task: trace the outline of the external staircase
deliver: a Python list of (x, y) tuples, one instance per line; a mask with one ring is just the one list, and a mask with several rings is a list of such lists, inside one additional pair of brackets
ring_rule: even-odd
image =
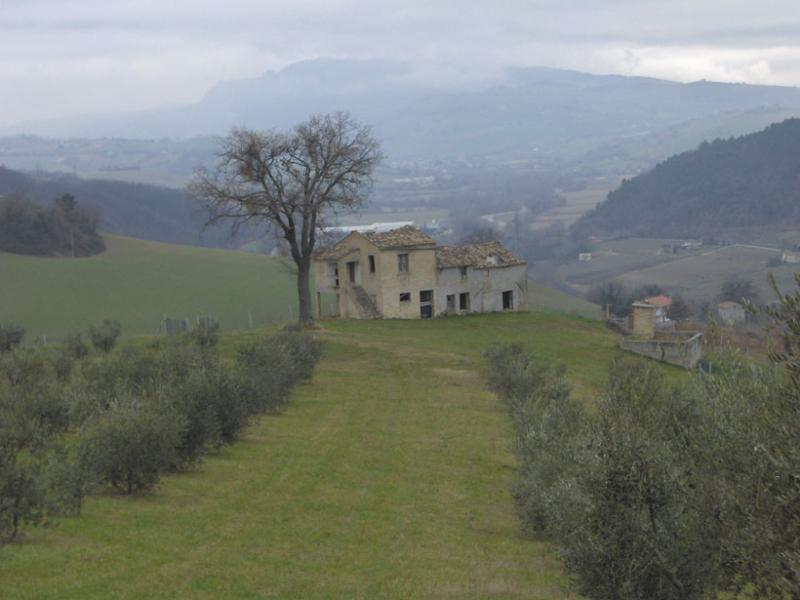
[(379, 318), (382, 316), (367, 292), (362, 286), (354, 284), (350, 284), (350, 288), (352, 291), (352, 296), (359, 311), (362, 318)]

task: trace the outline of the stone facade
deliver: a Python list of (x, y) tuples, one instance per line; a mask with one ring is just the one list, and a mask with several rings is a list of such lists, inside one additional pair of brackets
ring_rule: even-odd
[(655, 334), (657, 315), (657, 307), (643, 302), (637, 302), (632, 305), (631, 321), (631, 329), (634, 336), (647, 339), (653, 338)]
[(331, 249), (318, 253), (314, 265), (314, 275), (318, 314), (321, 314), (322, 294), (335, 294), (337, 315), (344, 318), (374, 318), (379, 317), (413, 319), (426, 318), (440, 315), (527, 309), (527, 264), (510, 253), (497, 242), (457, 247), (440, 247), (430, 238), (415, 228), (404, 227), (399, 229), (380, 233), (351, 233)]

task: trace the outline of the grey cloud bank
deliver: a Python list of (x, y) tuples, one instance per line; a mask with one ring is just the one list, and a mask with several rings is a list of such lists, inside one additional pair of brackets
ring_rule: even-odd
[(543, 65), (589, 71), (651, 76), (684, 81), (703, 79), (767, 84), (800, 85), (800, 11), (795, 0), (758, 2), (731, 0), (658, 1), (642, 0), (557, 2), (509, 0), (495, 3), (456, 1), (424, 2), (418, 0), (375, 2), (364, 0), (273, 2), (246, 0), (178, 2), (113, 0), (0, 0), (0, 124), (97, 112), (114, 112), (196, 101), (217, 81), (249, 77), (301, 60), (318, 57), (387, 58), (412, 61), (421, 77), (469, 80), (492, 78), (508, 66)]

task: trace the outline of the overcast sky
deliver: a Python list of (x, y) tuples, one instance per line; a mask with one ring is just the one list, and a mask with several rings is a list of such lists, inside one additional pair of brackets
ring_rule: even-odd
[(0, 0), (0, 124), (93, 112), (117, 112), (195, 101), (216, 81), (254, 76), (299, 60), (319, 57), (408, 59), (431, 77), (488, 78), (506, 66), (546, 65), (593, 72), (645, 75), (684, 81), (702, 79), (800, 86), (800, 0), (342, 0)]

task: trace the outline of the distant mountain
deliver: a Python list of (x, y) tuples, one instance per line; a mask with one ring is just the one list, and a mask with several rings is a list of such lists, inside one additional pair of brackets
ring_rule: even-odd
[(98, 228), (103, 232), (124, 235), (157, 241), (207, 246), (227, 246), (229, 242), (225, 233), (217, 230), (203, 232), (204, 216), (198, 212), (197, 205), (180, 190), (163, 187), (102, 180), (84, 180), (70, 175), (45, 173), (33, 174), (22, 173), (0, 166), (0, 196), (20, 196), (41, 205), (47, 205), (64, 194), (72, 194), (82, 207), (93, 209), (99, 216)]
[(451, 158), (477, 156), (516, 158), (543, 155), (574, 158), (601, 146), (683, 123), (734, 111), (747, 111), (765, 107), (800, 109), (799, 88), (704, 82), (686, 84), (649, 78), (590, 74), (546, 68), (509, 69), (501, 79), (480, 84), (445, 84), (420, 78), (409, 63), (385, 61), (316, 60), (293, 64), (279, 71), (270, 71), (257, 78), (219, 83), (197, 104), (138, 113), (101, 115), (28, 123), (0, 131), (0, 135), (31, 134), (55, 137), (109, 137), (154, 138), (223, 134), (234, 124), (260, 128), (288, 127), (315, 112), (347, 110), (374, 127), (390, 158)]
[(736, 138), (703, 143), (695, 150), (677, 155), (659, 164), (652, 170), (622, 183), (620, 187), (608, 194), (608, 199), (576, 223), (575, 230), (583, 235), (624, 235), (666, 237), (706, 237), (723, 235), (732, 229), (767, 226), (783, 228), (800, 224), (800, 119), (788, 119), (781, 123), (772, 125), (760, 132)]

